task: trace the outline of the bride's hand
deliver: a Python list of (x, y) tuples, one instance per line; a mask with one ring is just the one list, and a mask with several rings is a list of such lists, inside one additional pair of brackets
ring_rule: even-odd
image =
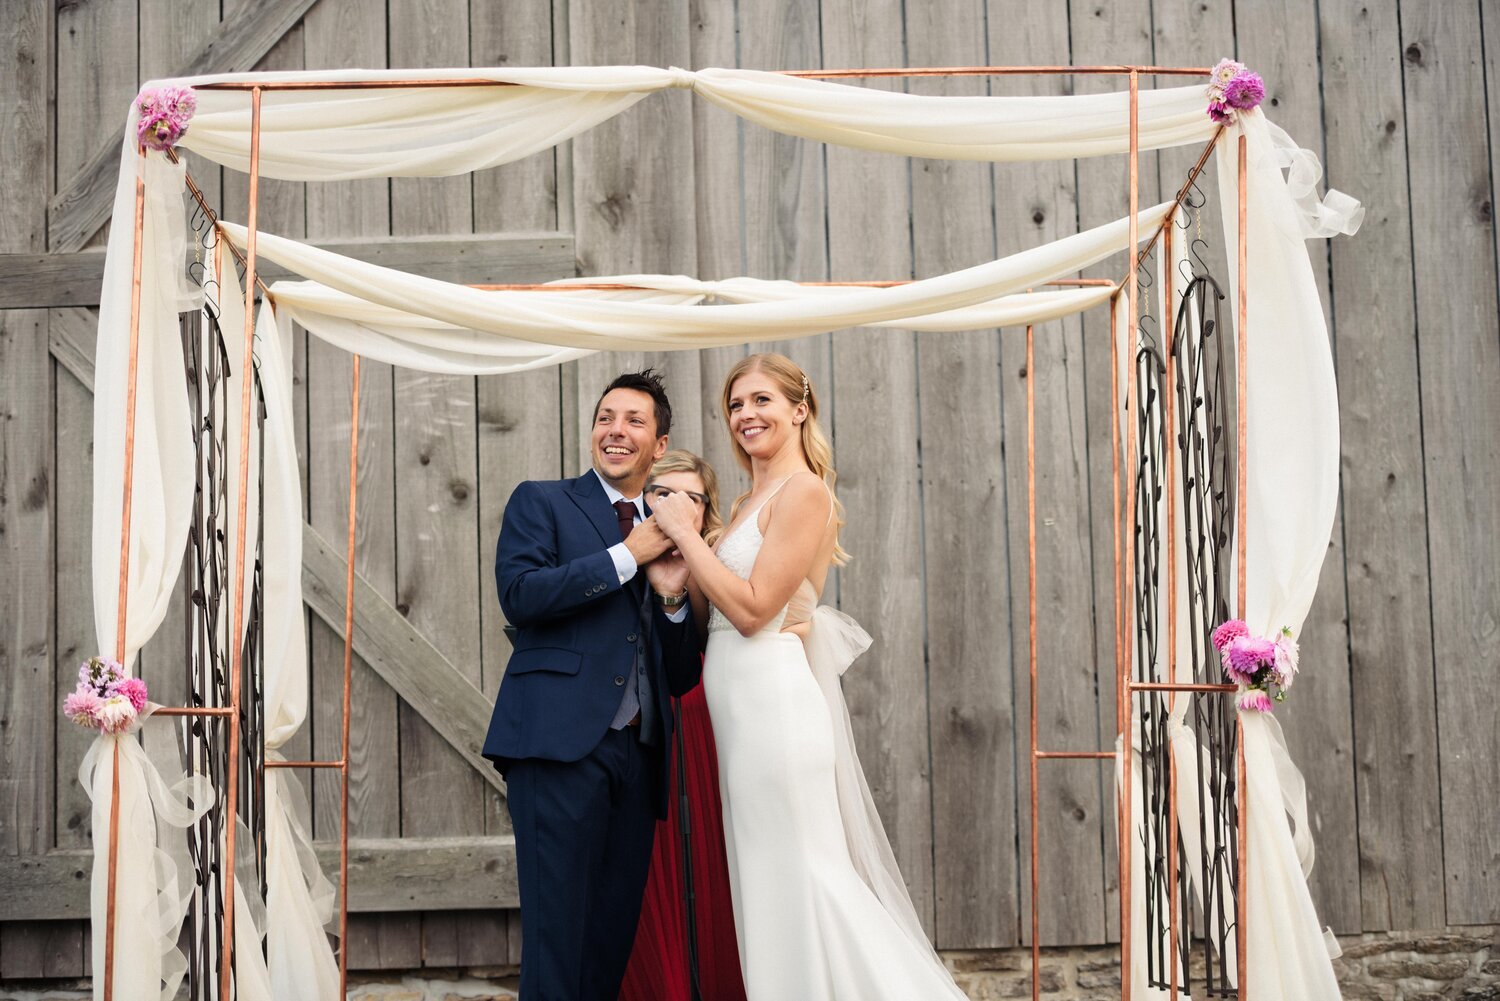
[(661, 531), (680, 547), (685, 537), (698, 535), (697, 525), (698, 509), (693, 499), (685, 493), (679, 492), (661, 498), (652, 504), (652, 515)]

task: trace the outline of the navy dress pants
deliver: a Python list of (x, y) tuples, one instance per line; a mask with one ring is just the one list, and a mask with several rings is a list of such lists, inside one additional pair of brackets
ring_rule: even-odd
[(658, 751), (640, 743), (635, 727), (607, 731), (600, 743), (580, 761), (562, 762), (531, 758), (514, 761), (508, 770), (508, 804), (513, 823), (522, 918), (521, 1001), (616, 1001), (634, 941), (655, 833), (654, 785), (658, 780)]

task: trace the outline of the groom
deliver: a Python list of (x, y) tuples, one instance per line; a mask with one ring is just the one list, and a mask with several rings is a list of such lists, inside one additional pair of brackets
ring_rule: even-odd
[(508, 779), (508, 803), (514, 827), (523, 934), (520, 994), (522, 1001), (615, 1001), (632, 948), (649, 864), (656, 819), (667, 815), (667, 766), (672, 724), (669, 695), (681, 695), (697, 683), (702, 667), (686, 599), (686, 567), (645, 507), (642, 495), (652, 464), (666, 452), (672, 410), (660, 378), (650, 370), (617, 376), (596, 403), (591, 434), (592, 469), (574, 480), (522, 482), (507, 503), (495, 557), (500, 608), (515, 629), (514, 647), (497, 699), (483, 752)]

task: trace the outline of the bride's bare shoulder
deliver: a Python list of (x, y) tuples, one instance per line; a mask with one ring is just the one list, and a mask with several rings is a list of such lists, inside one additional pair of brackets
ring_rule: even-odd
[(832, 500), (823, 480), (811, 471), (802, 471), (792, 475), (774, 498), (774, 507), (770, 516), (790, 516), (799, 520), (814, 517), (821, 519), (831, 508)]

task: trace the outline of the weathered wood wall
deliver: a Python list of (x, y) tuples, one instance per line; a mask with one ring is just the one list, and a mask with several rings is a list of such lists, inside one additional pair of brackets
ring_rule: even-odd
[[(1497, 9), (1489, 0), (1433, 4), (1125, 0), (1042, 5), (1011, 0), (668, 0), (634, 5), (590, 0), (190, 0), (9, 0), (0, 52), (0, 464), (0, 860), (19, 888), (0, 923), (0, 978), (86, 972), (87, 928), (51, 881), (72, 881), (89, 841), (87, 800), (74, 778), (85, 735), (57, 722), (55, 706), (93, 640), (88, 597), (92, 318), (119, 121), (141, 80), (206, 69), (633, 63), (751, 68), (1137, 62), (1206, 64), (1233, 53), (1266, 75), (1269, 114), (1324, 159), (1329, 181), (1369, 206), (1360, 236), (1311, 246), (1333, 333), (1341, 392), (1344, 500), (1304, 642), (1305, 679), (1281, 715), (1309, 785), (1319, 858), (1312, 882), (1321, 916), (1339, 932), (1500, 922), (1499, 739), (1492, 715), (1500, 689), (1500, 370), (1491, 121), (1500, 120)], [(1025, 940), (1027, 826), (1024, 385), (1037, 379), (1040, 710), (1049, 748), (1107, 747), (1115, 716), (1106, 318), (1093, 315), (1040, 327), (1032, 373), (1019, 333), (855, 333), (789, 343), (826, 400), (855, 560), (829, 592), (878, 639), (848, 685), (864, 761), (918, 907), (942, 947), (1008, 946)], [(716, 412), (721, 375), (744, 350), (594, 358), (560, 370), (478, 381), (363, 366), (357, 567), (365, 582), (355, 679), (353, 836), (366, 846), (356, 880), (416, 891), (356, 893), (355, 965), (401, 967), (505, 963), (518, 955), (502, 793), (459, 752), (482, 724), (443, 698), (496, 690), (507, 653), (488, 568), (505, 500), (518, 480), (580, 471), (589, 407), (609, 374), (650, 361), (666, 368), (678, 407), (674, 443), (707, 453), (734, 494), (741, 484)], [(757, 130), (681, 92), (665, 92), (555, 152), (469, 178), (262, 186), (262, 227), (443, 276), (511, 280), (641, 271), (818, 279), (898, 278), (942, 273), (1119, 217), (1125, 210), (1122, 159), (1012, 167), (905, 160), (819, 146)], [(288, 755), (335, 757), (342, 641), (317, 587), (342, 565), (350, 363), (345, 354), (305, 340), (296, 357), (309, 534), (314, 714)], [(1118, 934), (1108, 772), (1102, 765), (1048, 763), (1041, 783), (1044, 940), (1095, 943)], [(1089, 77), (895, 83), (937, 93), (1054, 93), (1110, 87)], [(154, 694), (177, 695), (179, 608), (142, 659)], [(194, 162), (190, 169), (231, 218), (243, 218), (244, 177)], [(1192, 157), (1181, 151), (1146, 161), (1142, 198), (1175, 190)], [(336, 785), (324, 774), (313, 785), (318, 838), (336, 836)]]

